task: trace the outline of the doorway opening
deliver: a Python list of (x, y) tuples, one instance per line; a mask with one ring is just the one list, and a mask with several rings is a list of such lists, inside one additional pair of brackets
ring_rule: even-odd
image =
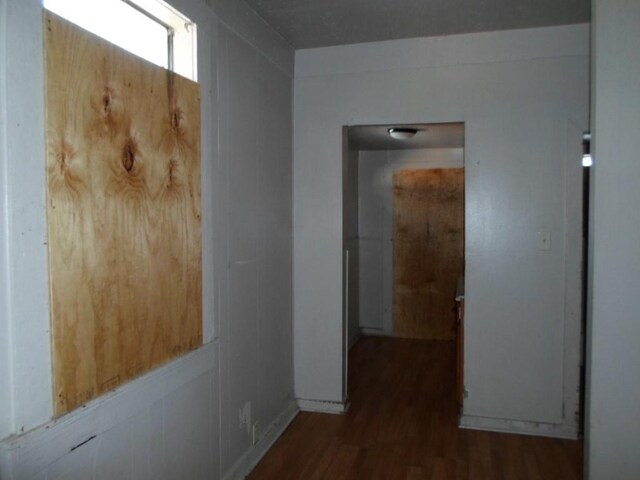
[[(464, 185), (464, 123), (443, 123), (439, 124), (416, 124), (362, 125), (345, 127), (343, 134), (343, 212), (345, 367), (348, 371), (348, 350), (363, 336), (396, 338), (408, 341), (447, 342), (456, 361), (442, 362), (455, 367), (451, 374), (455, 379), (460, 405), (463, 397), (463, 354), (464, 248), (465, 206)], [(401, 133), (400, 139), (392, 137), (394, 130)]]

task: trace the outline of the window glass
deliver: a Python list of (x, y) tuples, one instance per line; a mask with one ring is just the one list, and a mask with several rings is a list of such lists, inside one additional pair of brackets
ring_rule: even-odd
[[(156, 0), (132, 0), (138, 7), (149, 14), (143, 13), (122, 0), (44, 0), (44, 7), (62, 17), (126, 50), (131, 52), (157, 65), (167, 68), (171, 65), (176, 72), (196, 81), (195, 25), (163, 2)], [(168, 47), (171, 42), (174, 48)]]

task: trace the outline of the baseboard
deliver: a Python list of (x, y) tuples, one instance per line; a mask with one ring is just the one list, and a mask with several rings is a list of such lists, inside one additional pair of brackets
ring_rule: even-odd
[(514, 434), (529, 435), (575, 440), (579, 437), (577, 428), (560, 424), (554, 424), (511, 420), (467, 415), (462, 415), (459, 420), (459, 427), (465, 429), (480, 430)]
[(296, 402), (292, 401), (280, 415), (264, 435), (261, 440), (242, 456), (236, 462), (226, 473), (222, 478), (225, 480), (240, 480), (246, 478), (284, 432), (289, 425), (300, 411)]
[(336, 414), (343, 414), (347, 412), (350, 406), (349, 401), (339, 402), (304, 399), (297, 399), (297, 404), (301, 411), (310, 412)]
[(386, 337), (391, 336), (391, 335), (383, 330), (383, 329), (367, 327), (361, 327), (361, 334), (364, 336), (382, 336)]

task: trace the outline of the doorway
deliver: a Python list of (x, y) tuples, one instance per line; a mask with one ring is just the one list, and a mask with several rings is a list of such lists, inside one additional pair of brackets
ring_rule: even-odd
[[(458, 286), (463, 285), (464, 265), (464, 123), (447, 123), (442, 124), (382, 125), (349, 126), (344, 129), (343, 193), (344, 303), (346, 351), (363, 335), (452, 342), (457, 338), (455, 298), (461, 296)], [(398, 140), (389, 136), (389, 129), (396, 127), (416, 132), (409, 138)]]

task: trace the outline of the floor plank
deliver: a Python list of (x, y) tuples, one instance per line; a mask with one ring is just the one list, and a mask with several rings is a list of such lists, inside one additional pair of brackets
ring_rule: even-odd
[(364, 337), (351, 349), (349, 379), (351, 407), (345, 416), (314, 413), (300, 413), (248, 478), (252, 480), (383, 480), (501, 480), (582, 480), (582, 442), (547, 438), (458, 429), (455, 390), (455, 348), (453, 342), (371, 337)]

